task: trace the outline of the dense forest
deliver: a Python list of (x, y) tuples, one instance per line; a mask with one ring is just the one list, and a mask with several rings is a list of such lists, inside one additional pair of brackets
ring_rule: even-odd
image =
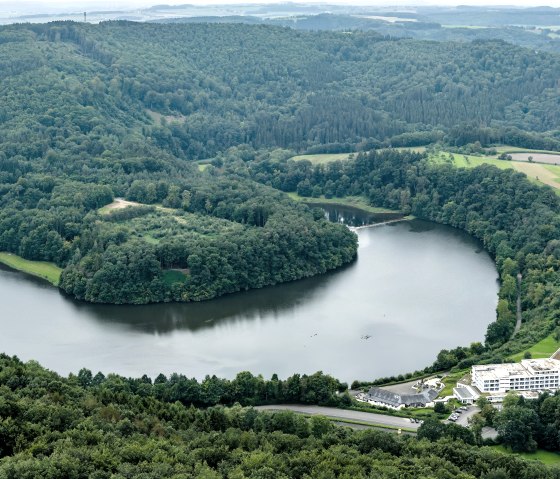
[[(217, 405), (204, 409), (195, 408), (178, 387), (178, 379), (127, 379), (112, 375), (107, 377), (93, 376), (86, 370), (66, 379), (44, 369), (35, 363), (22, 364), (18, 359), (1, 355), (0, 360), (0, 479), (67, 478), (123, 479), (128, 478), (241, 478), (266, 479), (309, 478), (379, 478), (498, 479), (514, 477), (521, 479), (551, 479), (560, 477), (560, 470), (474, 445), (467, 429), (454, 425), (446, 426), (429, 422), (422, 426), (417, 439), (411, 435), (403, 437), (373, 430), (356, 431), (336, 426), (323, 417), (304, 418), (289, 412), (261, 413), (250, 407), (222, 407), (207, 386), (209, 401)], [(233, 381), (230, 399), (246, 404), (259, 384), (271, 384), (271, 389), (280, 387), (277, 380), (266, 382), (241, 374)], [(308, 390), (330, 384), (318, 376)], [(552, 413), (554, 409), (548, 399), (543, 399), (543, 408)], [(301, 387), (303, 378), (296, 382), (293, 377), (290, 387)], [(212, 378), (207, 378), (201, 387), (212, 384)]]

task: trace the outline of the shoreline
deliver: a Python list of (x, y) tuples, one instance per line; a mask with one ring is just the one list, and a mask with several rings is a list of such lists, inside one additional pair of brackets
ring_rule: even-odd
[(28, 260), (9, 252), (0, 252), (0, 263), (13, 270), (21, 272), (46, 281), (57, 288), (59, 283), (62, 269), (52, 263), (40, 261), (36, 261)]

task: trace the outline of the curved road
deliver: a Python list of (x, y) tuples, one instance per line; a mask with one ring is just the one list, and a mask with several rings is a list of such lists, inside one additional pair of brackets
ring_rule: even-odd
[(262, 411), (282, 411), (287, 410), (308, 415), (319, 415), (334, 419), (353, 421), (357, 421), (381, 427), (386, 426), (394, 428), (418, 429), (420, 424), (416, 423), (412, 423), (409, 419), (405, 418), (379, 414), (333, 408), (308, 405), (266, 405), (264, 406), (256, 406), (255, 409)]

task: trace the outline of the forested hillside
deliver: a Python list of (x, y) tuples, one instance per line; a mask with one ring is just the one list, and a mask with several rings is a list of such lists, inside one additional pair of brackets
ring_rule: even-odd
[[(358, 431), (336, 427), (325, 418), (314, 417), (309, 420), (289, 412), (270, 414), (259, 413), (251, 408), (216, 406), (201, 410), (191, 406), (189, 383), (182, 378), (135, 379), (95, 376), (84, 370), (66, 380), (34, 363), (23, 364), (19, 360), (1, 355), (0, 360), (0, 479), (69, 478), (122, 479), (131, 477), (184, 479), (251, 478), (377, 478), (498, 479), (514, 477), (520, 479), (551, 479), (560, 477), (558, 469), (468, 444), (457, 438), (473, 439), (468, 430), (455, 425), (427, 429), (422, 435), (434, 441), (407, 436), (402, 437), (372, 430)], [(256, 391), (257, 386), (265, 383), (243, 374), (238, 377), (231, 392), (244, 404)], [(221, 398), (212, 399), (213, 388), (221, 383), (208, 378), (203, 384), (203, 393), (217, 404)], [(307, 389), (319, 388), (318, 376), (307, 380)], [(305, 385), (303, 377), (300, 382), (292, 381), (285, 390)], [(549, 398), (546, 410), (554, 412), (555, 398)], [(272, 390), (280, 384), (274, 379), (268, 382)]]
[[(424, 144), (441, 138), (450, 128), (464, 123), (495, 127), (498, 141), (512, 127), (543, 132), (555, 130), (559, 121), (557, 104), (560, 61), (556, 56), (516, 47), (502, 42), (482, 41), (466, 44), (390, 40), (375, 33), (298, 32), (288, 28), (221, 24), (166, 25), (111, 22), (93, 26), (73, 23), (3, 27), (1, 31), (3, 75), (10, 78), (3, 91), (11, 92), (0, 110), (0, 117), (10, 129), (17, 126), (21, 135), (28, 125), (22, 127), (21, 108), (13, 89), (24, 82), (31, 96), (24, 101), (37, 113), (51, 118), (63, 104), (53, 105), (37, 97), (41, 85), (50, 85), (79, 110), (74, 114), (81, 127), (91, 129), (109, 115), (121, 125), (126, 114), (128, 128), (136, 124), (153, 143), (184, 159), (205, 158), (245, 142), (255, 147), (279, 147), (305, 149), (315, 145), (337, 144), (342, 148), (376, 144), (396, 138), (397, 143)], [(148, 110), (169, 116), (167, 126), (149, 126)], [(48, 123), (50, 118), (34, 118), (36, 122)], [(404, 133), (412, 134), (410, 138), (397, 138)]]

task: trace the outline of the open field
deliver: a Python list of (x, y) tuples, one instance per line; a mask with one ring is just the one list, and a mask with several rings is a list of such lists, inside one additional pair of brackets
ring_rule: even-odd
[(0, 262), (12, 268), (49, 281), (53, 285), (57, 286), (59, 282), (62, 269), (52, 263), (37, 261), (30, 261), (11, 253), (4, 252), (0, 252)]
[(529, 154), (533, 153), (553, 154), (560, 155), (560, 152), (549, 150), (542, 150), (526, 148), (517, 147), (506, 145), (500, 145), (495, 148), (498, 154), (505, 153), (511, 154), (516, 153), (527, 153)]
[(295, 161), (307, 160), (314, 164), (323, 164), (339, 160), (347, 160), (352, 153), (339, 153), (335, 154), (321, 154), (299, 155), (290, 158)]
[(556, 154), (546, 153), (538, 153), (526, 152), (522, 153), (520, 152), (518, 153), (510, 153), (512, 160), (517, 161), (529, 162), (529, 157), (531, 157), (532, 161), (536, 163), (542, 163), (552, 165), (556, 165), (560, 164), (560, 155)]
[(513, 454), (517, 455), (522, 458), (529, 460), (537, 460), (550, 465), (556, 464), (560, 464), (560, 454), (558, 453), (547, 451), (540, 449), (533, 453), (515, 453), (507, 449), (501, 445), (497, 445), (493, 446), (488, 446), (496, 451), (506, 454)]
[(349, 196), (341, 198), (332, 198), (328, 199), (323, 196), (318, 198), (308, 197), (303, 197), (294, 192), (287, 193), (290, 198), (296, 201), (312, 204), (330, 204), (346, 206), (357, 208), (370, 213), (399, 213), (398, 211), (372, 206), (368, 204), (366, 198), (355, 196)]
[[(514, 162), (513, 165), (515, 169), (526, 174), (530, 178), (540, 183), (548, 185), (556, 189), (560, 189), (560, 166), (547, 165), (523, 162)], [(557, 170), (553, 170), (554, 167)]]
[(441, 163), (447, 161), (452, 157), (453, 164), (458, 167), (469, 168), (473, 168), (485, 164), (489, 164), (501, 169), (514, 169), (525, 174), (534, 182), (541, 184), (545, 184), (552, 187), (560, 192), (560, 166), (552, 165), (547, 165), (540, 163), (530, 163), (526, 161), (514, 161), (500, 160), (496, 157), (488, 156), (481, 156), (465, 155), (456, 153), (440, 152), (431, 156), (431, 161)]
[(526, 351), (530, 352), (533, 358), (548, 358), (557, 351), (560, 347), (560, 342), (554, 339), (553, 335), (550, 335), (537, 343), (527, 350), (516, 354), (510, 357), (511, 360), (516, 361), (520, 361)]

